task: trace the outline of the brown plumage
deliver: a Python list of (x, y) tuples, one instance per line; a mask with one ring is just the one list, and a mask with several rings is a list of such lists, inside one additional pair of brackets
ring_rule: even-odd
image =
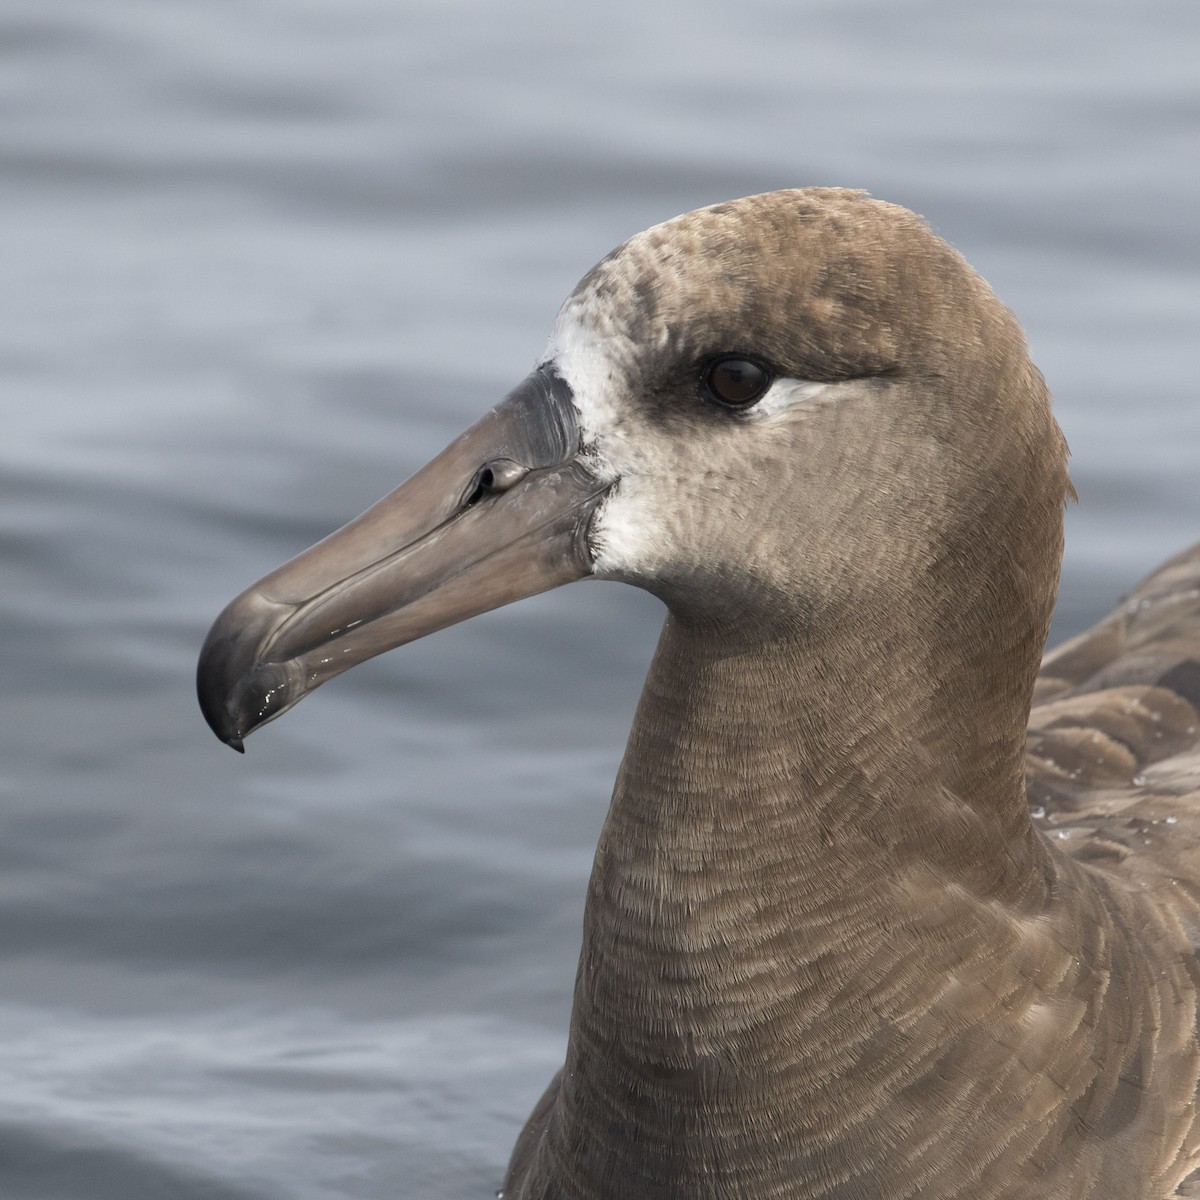
[[(1137, 1200), (1200, 1193), (1176, 1187), (1200, 1159), (1195, 1103), (1198, 1073), (1195, 952), (1200, 920), (1200, 545), (1153, 574), (1108, 620), (1049, 656), (1039, 677), (1026, 757), (1036, 836), (1019, 828), (996, 839), (959, 811), (957, 829), (939, 831), (924, 799), (864, 829), (845, 811), (763, 813), (760, 827), (719, 826), (719, 803), (710, 807), (701, 832), (681, 804), (653, 828), (620, 784), (593, 876), (567, 1073), (555, 1079), (517, 1143), (505, 1195), (523, 1197), (1088, 1197)], [(729, 740), (722, 720), (756, 681), (737, 663), (738, 684), (722, 678), (671, 728), (702, 726), (705, 769)], [(651, 727), (666, 655), (660, 650), (621, 779), (640, 768), (641, 731)], [(664, 732), (648, 748), (655, 765), (642, 786), (663, 794)], [(623, 989), (600, 988), (592, 969), (616, 976)], [(672, 761), (699, 753), (690, 739)], [(577, 1128), (598, 1129), (597, 1147)]]
[[(1016, 321), (966, 263), (910, 213), (847, 191), (808, 189), (748, 198), (686, 215), (633, 238), (590, 272), (563, 307), (535, 391), (571, 399), (561, 448), (525, 447), (529, 394), (519, 392), (368, 516), (249, 590), (217, 621), (201, 662), (201, 699), (217, 733), (233, 744), (343, 666), (481, 609), (587, 574), (633, 582), (660, 595), (670, 609), (623, 759), (589, 887), (567, 1060), (520, 1135), (503, 1189), (508, 1200), (1155, 1200), (1198, 1193), (1197, 939), (1200, 935), (1200, 546), (1166, 564), (1109, 619), (1039, 662), (1056, 591), (1067, 481), (1064, 444)], [(758, 362), (774, 381), (742, 410), (718, 404), (704, 381), (721, 354)], [(522, 576), (510, 524), (493, 559), (482, 559), (475, 540), (527, 504), (538, 541)], [(503, 466), (463, 478), (498, 422)], [(361, 547), (398, 506), (405, 536)], [(419, 578), (383, 612), (381, 578)], [(446, 478), (436, 520), (410, 514)]]

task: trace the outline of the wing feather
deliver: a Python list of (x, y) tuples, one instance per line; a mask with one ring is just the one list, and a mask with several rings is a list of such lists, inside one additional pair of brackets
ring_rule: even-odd
[(1064, 843), (1063, 849), (1082, 860), (1130, 862), (1127, 868), (1158, 868), (1173, 876), (1200, 877), (1200, 627), (1200, 547), (1199, 543), (1168, 561), (1143, 581), (1105, 620), (1046, 655), (1037, 683), (1027, 740), (1027, 777), (1031, 808), (1040, 827)]

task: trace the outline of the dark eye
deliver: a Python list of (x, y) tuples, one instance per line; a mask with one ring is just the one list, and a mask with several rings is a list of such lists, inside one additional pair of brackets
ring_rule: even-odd
[(747, 408), (760, 399), (768, 389), (772, 381), (772, 373), (761, 364), (751, 360), (731, 355), (713, 360), (705, 366), (701, 378), (701, 386), (706, 397), (726, 407)]

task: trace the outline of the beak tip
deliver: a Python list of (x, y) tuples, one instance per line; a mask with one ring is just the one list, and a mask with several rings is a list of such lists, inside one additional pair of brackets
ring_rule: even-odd
[(244, 753), (244, 733), (233, 720), (229, 719), (228, 714), (221, 712), (214, 715), (209, 709), (205, 707), (204, 714), (207, 722), (218, 740), (239, 753)]
[(255, 638), (239, 639), (225, 636), (219, 620), (202, 651), (197, 673), (197, 695), (204, 718), (216, 737), (238, 753), (245, 753), (244, 740), (246, 736), (293, 705), (306, 691), (299, 669), (293, 662), (254, 662), (261, 640)]

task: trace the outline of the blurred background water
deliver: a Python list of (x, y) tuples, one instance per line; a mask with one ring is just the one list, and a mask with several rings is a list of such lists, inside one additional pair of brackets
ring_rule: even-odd
[(193, 703), (193, 660), (210, 620), (238, 590), (387, 492), (520, 379), (540, 352), (558, 303), (592, 262), (632, 232), (684, 209), (750, 192), (811, 182), (860, 186), (925, 213), (1021, 315), (1072, 445), (1081, 504), (1072, 511), (1058, 637), (1095, 619), (1150, 566), (1200, 534), (1196, 357), (1200, 304), (1200, 8), (1191, 0), (1017, 0), (1002, 6), (939, 0), (755, 0), (565, 5), (544, 0), (6, 0), (0, 10), (0, 443), (3, 707), (0, 768), (0, 1194), (8, 1200), (490, 1197), (520, 1123), (561, 1057), (590, 855), (661, 614), (656, 601), (624, 589), (581, 584), (440, 634), (339, 679), (234, 756), (210, 737)]

